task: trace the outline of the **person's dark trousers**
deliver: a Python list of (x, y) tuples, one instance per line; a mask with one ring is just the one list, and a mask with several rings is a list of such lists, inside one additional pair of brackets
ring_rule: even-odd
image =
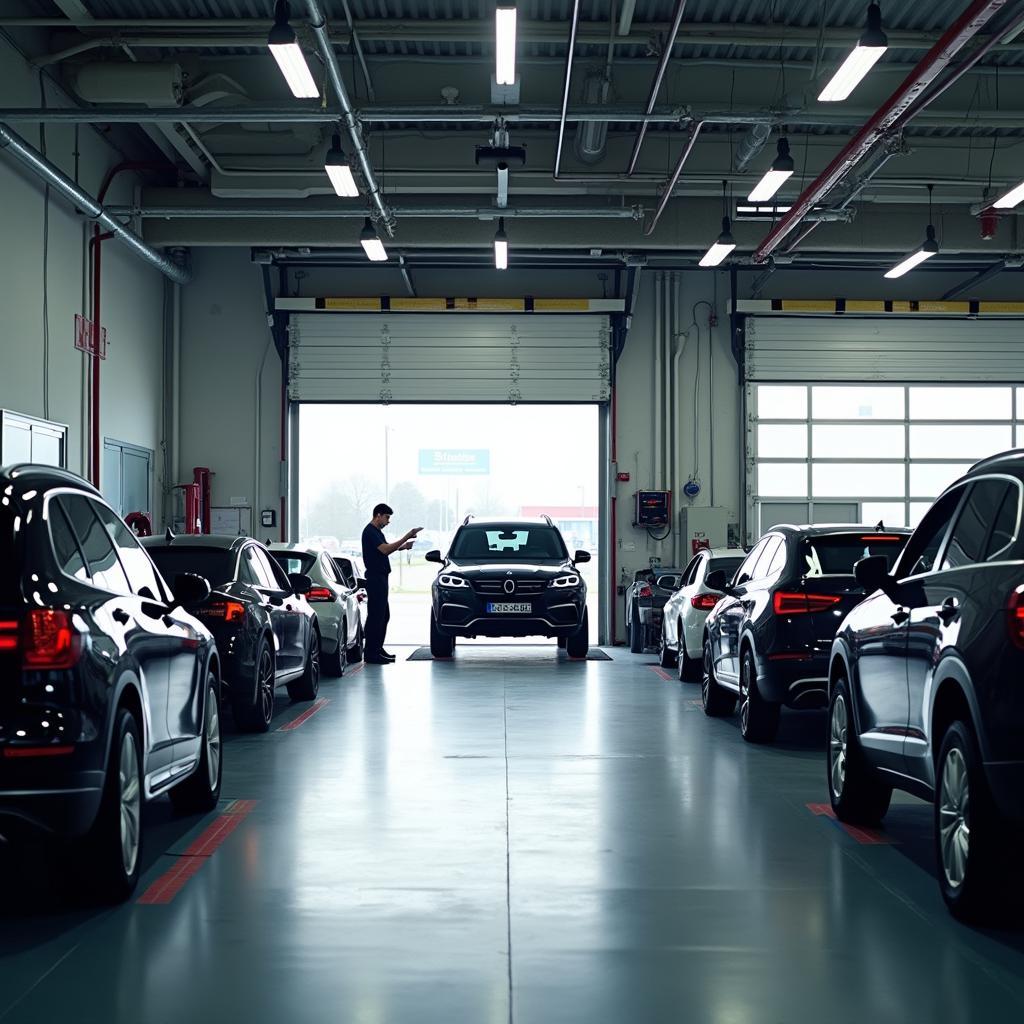
[(365, 628), (365, 653), (370, 659), (380, 657), (383, 647), (390, 615), (388, 592), (388, 576), (384, 574), (373, 574), (366, 577), (366, 589), (368, 601), (367, 616)]

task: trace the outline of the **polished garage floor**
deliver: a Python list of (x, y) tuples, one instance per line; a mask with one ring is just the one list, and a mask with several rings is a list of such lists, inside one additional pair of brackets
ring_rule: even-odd
[(983, 933), (949, 920), (934, 882), (928, 805), (898, 797), (884, 832), (852, 836), (823, 814), (822, 714), (786, 715), (778, 745), (756, 749), (741, 742), (735, 720), (710, 721), (700, 712), (698, 687), (666, 679), (647, 658), (615, 650), (612, 662), (558, 663), (553, 648), (462, 648), (451, 663), (404, 662), (325, 681), (315, 714), (281, 700), (271, 735), (227, 737), (223, 807), (206, 819), (174, 820), (164, 800), (148, 809), (147, 866), (135, 903), (97, 912), (47, 882), (45, 850), (24, 858), (0, 855), (0, 1022), (286, 1022), (522, 1024), (660, 1022), (727, 1024), (1024, 1021), (1024, 931)]

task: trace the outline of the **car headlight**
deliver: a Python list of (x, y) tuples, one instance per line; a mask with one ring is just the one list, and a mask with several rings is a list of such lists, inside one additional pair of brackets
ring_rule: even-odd
[(571, 588), (579, 586), (580, 582), (580, 577), (574, 574), (570, 574), (553, 579), (550, 584), (551, 587), (560, 588)]
[(468, 587), (467, 581), (461, 577), (449, 575), (441, 575), (439, 578), (439, 583), (442, 587), (451, 588), (463, 588)]

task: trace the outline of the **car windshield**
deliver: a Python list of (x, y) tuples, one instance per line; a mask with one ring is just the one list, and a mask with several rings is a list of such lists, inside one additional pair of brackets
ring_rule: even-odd
[(299, 573), (308, 574), (316, 560), (315, 556), (306, 553), (296, 552), (270, 551), (271, 554), (287, 574)]
[(736, 570), (743, 563), (743, 557), (724, 557), (720, 558), (710, 558), (705, 577), (711, 573), (720, 570), (725, 572), (728, 579), (731, 579)]
[(467, 526), (460, 529), (453, 542), (449, 557), (457, 562), (472, 561), (561, 561), (569, 556), (558, 530), (548, 526), (539, 526), (511, 523)]
[(854, 564), (862, 558), (877, 555), (886, 556), (890, 570), (909, 538), (900, 535), (842, 534), (813, 536), (806, 539), (803, 544), (805, 575), (810, 577), (828, 575), (854, 575)]
[(147, 547), (148, 552), (157, 566), (165, 580), (173, 587), (175, 575), (191, 573), (204, 577), (214, 588), (233, 581), (234, 557), (230, 551), (213, 548), (193, 547)]

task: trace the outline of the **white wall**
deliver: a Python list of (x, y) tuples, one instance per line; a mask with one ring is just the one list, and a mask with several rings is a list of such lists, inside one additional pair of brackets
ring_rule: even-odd
[[(49, 368), (44, 380), (43, 246), (44, 190), (40, 182), (0, 149), (0, 220), (4, 242), (0, 249), (0, 306), (5, 311), (0, 341), (0, 407), (65, 423), (69, 426), (68, 469), (88, 474), (88, 438), (84, 436), (87, 401), (85, 357), (73, 347), (73, 315), (89, 312), (85, 239), (92, 230), (64, 199), (52, 193), (49, 202), (48, 286)], [(163, 277), (113, 240), (103, 246), (102, 322), (108, 331), (109, 353), (101, 368), (100, 434), (153, 450), (152, 508), (159, 520), (162, 503), (161, 410), (163, 347)], [(0, 38), (0, 94), (9, 106), (38, 106), (40, 98), (38, 76), (7, 43)], [(79, 184), (94, 196), (108, 168), (122, 160), (120, 154), (90, 129), (79, 131)], [(72, 177), (75, 172), (73, 128), (50, 125), (45, 133), (49, 158)], [(113, 203), (129, 201), (134, 183), (132, 174), (121, 175), (107, 197)], [(15, 129), (34, 147), (40, 144), (38, 127), (23, 124)], [(49, 105), (58, 107), (66, 102), (51, 85), (46, 93)]]

